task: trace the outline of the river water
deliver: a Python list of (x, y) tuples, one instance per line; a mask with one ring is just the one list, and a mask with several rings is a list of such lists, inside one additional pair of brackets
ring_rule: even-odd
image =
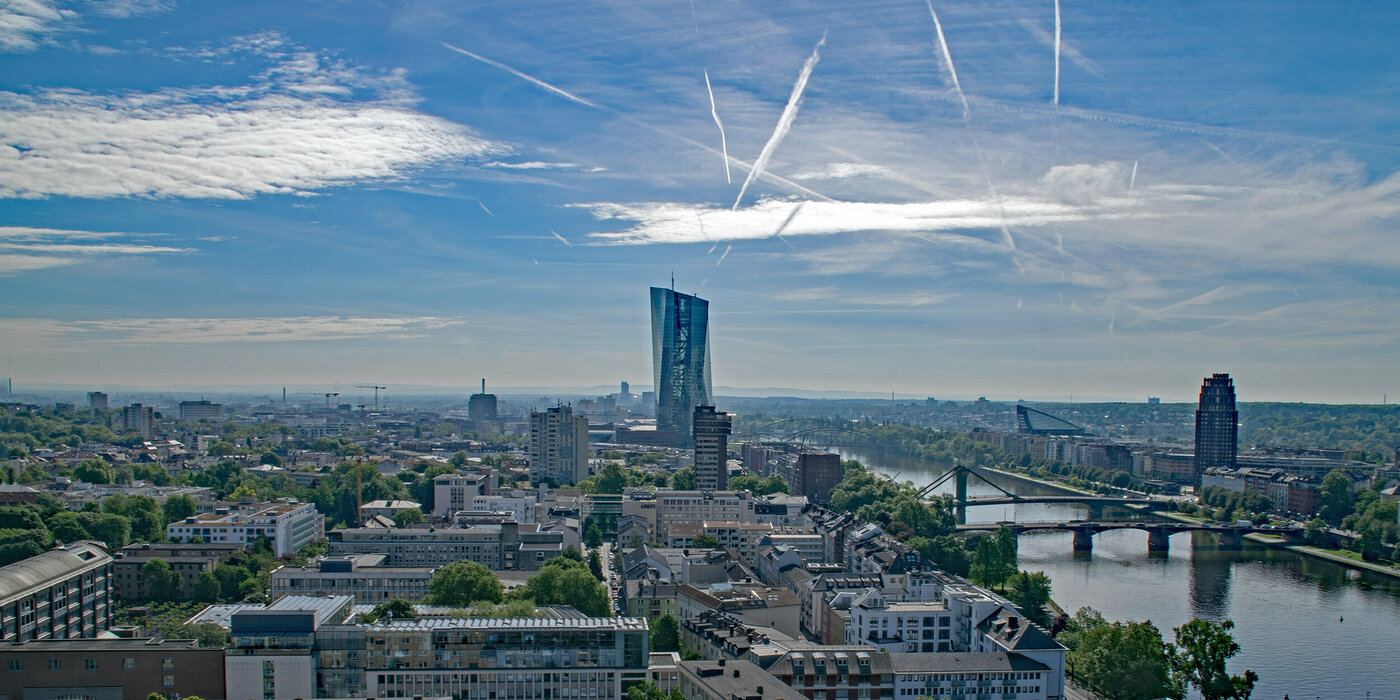
[[(1400, 698), (1400, 580), (1347, 568), (1286, 550), (1265, 548), (1246, 541), (1243, 551), (1220, 551), (1210, 534), (1182, 533), (1171, 536), (1169, 554), (1148, 554), (1146, 532), (1124, 529), (1098, 534), (1091, 554), (1072, 552), (1071, 533), (1033, 531), (1019, 537), (1019, 568), (1045, 572), (1052, 579), (1053, 599), (1070, 613), (1084, 605), (1099, 609), (1108, 620), (1151, 620), (1171, 642), (1174, 628), (1196, 617), (1214, 620), (1232, 619), (1241, 651), (1229, 664), (1234, 674), (1250, 668), (1261, 676), (1252, 698), (1271, 700), (1282, 698)], [(1045, 522), (1087, 518), (1087, 510), (1081, 506), (1054, 504), (969, 507), (968, 523), (1004, 521)], [(856, 459), (878, 471), (922, 487), (949, 468), (898, 454), (841, 450), (844, 459)], [(1049, 495), (1060, 491), (1018, 479), (988, 473), (990, 480), (1011, 492), (1023, 495)], [(970, 478), (968, 496), (999, 495), (993, 488)], [(952, 494), (952, 479), (937, 492)]]

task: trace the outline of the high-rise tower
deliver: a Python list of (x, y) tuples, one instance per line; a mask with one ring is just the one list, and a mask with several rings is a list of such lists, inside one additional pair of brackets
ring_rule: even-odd
[(1216, 373), (1204, 380), (1200, 393), (1195, 426), (1195, 486), (1199, 488), (1204, 471), (1211, 467), (1236, 467), (1238, 432), (1238, 416), (1234, 386), (1228, 374)]
[(695, 488), (702, 491), (724, 490), (728, 483), (728, 466), (727, 440), (731, 430), (731, 418), (729, 414), (715, 411), (715, 407), (702, 405), (695, 408), (693, 414)]
[(651, 287), (651, 307), (657, 426), (658, 430), (676, 429), (680, 446), (692, 446), (692, 412), (697, 405), (712, 405), (710, 361), (708, 346), (708, 301), (669, 289)]

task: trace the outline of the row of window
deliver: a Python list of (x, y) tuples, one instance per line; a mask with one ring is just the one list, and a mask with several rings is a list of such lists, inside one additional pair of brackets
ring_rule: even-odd
[[(12, 672), (22, 672), (24, 668), (24, 660), (20, 658), (11, 658), (8, 669)], [(48, 671), (62, 671), (61, 659), (49, 657), (47, 665)], [(84, 662), (84, 671), (98, 671), (98, 661), (94, 658), (86, 658)], [(136, 661), (134, 657), (125, 657), (122, 661), (122, 670), (130, 671), (135, 669)], [(164, 657), (161, 663), (163, 670), (174, 670), (174, 659), (170, 657)]]

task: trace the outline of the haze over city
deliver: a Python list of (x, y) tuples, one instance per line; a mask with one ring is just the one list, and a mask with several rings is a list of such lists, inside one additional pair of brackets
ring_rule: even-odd
[(647, 286), (669, 286), (710, 299), (715, 386), (951, 396), (1194, 400), (1201, 376), (1225, 370), (1238, 380), (1240, 399), (1378, 403), (1397, 386), (1397, 129), (1400, 10), (1368, 4), (867, 3), (211, 3), (34, 0), (0, 5), (0, 372), (23, 386), (120, 385), (162, 387), (388, 384), (470, 388), (482, 375), (507, 388), (650, 384)]

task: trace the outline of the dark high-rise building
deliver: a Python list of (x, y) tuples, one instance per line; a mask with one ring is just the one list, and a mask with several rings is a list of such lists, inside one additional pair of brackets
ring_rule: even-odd
[(696, 489), (702, 491), (714, 491), (727, 489), (728, 467), (727, 438), (731, 431), (731, 416), (723, 412), (717, 412), (714, 406), (696, 406), (693, 412), (693, 425), (695, 485)]
[(1199, 488), (1202, 475), (1208, 467), (1236, 467), (1238, 432), (1238, 416), (1234, 386), (1228, 374), (1216, 373), (1204, 380), (1200, 393), (1195, 426), (1195, 485)]
[(651, 292), (651, 307), (657, 426), (659, 430), (676, 429), (682, 446), (691, 446), (692, 413), (696, 406), (712, 405), (710, 358), (708, 347), (708, 301), (669, 289), (652, 287)]
[(482, 379), (482, 388), (481, 393), (470, 395), (468, 406), (468, 419), (473, 420), (494, 421), (498, 419), (497, 397), (493, 394), (486, 393), (485, 379)]

